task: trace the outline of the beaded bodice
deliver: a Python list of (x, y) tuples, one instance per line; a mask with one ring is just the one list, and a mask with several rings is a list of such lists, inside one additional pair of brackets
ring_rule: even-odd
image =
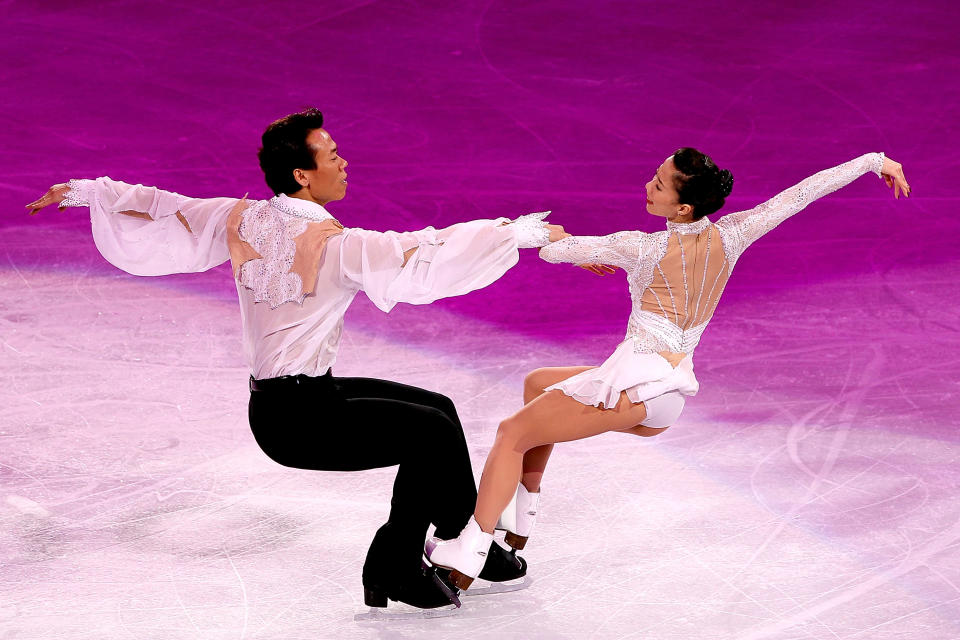
[(626, 269), (632, 304), (625, 338), (633, 340), (636, 352), (693, 352), (713, 314), (738, 258), (754, 241), (815, 200), (842, 187), (870, 170), (880, 174), (884, 154), (867, 154), (849, 162), (818, 173), (752, 209), (722, 216), (715, 224), (704, 218), (692, 223), (667, 223), (667, 229), (656, 233), (625, 231), (605, 236), (573, 236), (541, 248), (540, 256), (550, 262), (568, 262), (576, 264), (598, 263), (615, 265)]
[(627, 337), (634, 339), (637, 351), (669, 351), (691, 353), (698, 343), (702, 333), (713, 314), (730, 274), (733, 261), (725, 253), (719, 230), (705, 218), (694, 223), (686, 224), (668, 223), (668, 230), (647, 235), (642, 258), (633, 269), (628, 268), (628, 280), (634, 305), (628, 322)]

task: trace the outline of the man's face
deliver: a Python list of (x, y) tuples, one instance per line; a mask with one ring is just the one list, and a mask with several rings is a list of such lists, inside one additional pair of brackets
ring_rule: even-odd
[[(321, 128), (311, 131), (306, 138), (307, 146), (314, 151), (314, 156), (317, 169), (297, 169), (294, 176), (302, 175), (307, 183), (305, 187), (309, 193), (310, 199), (322, 205), (344, 198), (347, 185), (347, 176), (345, 169), (348, 162), (339, 156), (336, 144), (327, 131)], [(304, 180), (297, 179), (302, 185)]]

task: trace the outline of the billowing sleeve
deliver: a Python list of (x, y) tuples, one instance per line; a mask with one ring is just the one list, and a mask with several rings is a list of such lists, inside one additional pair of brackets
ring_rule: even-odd
[(203, 271), (226, 261), (230, 258), (226, 237), (226, 219), (238, 199), (232, 198), (197, 199), (143, 185), (132, 185), (105, 177), (92, 180), (70, 180), (70, 190), (61, 206), (89, 206), (94, 242), (106, 261), (133, 275), (150, 276)]
[(884, 159), (884, 153), (868, 153), (843, 164), (817, 173), (752, 209), (729, 214), (719, 219), (715, 225), (723, 236), (725, 249), (730, 259), (736, 260), (753, 242), (814, 201), (845, 186), (861, 176), (872, 171), (880, 177)]
[[(427, 304), (441, 298), (462, 295), (491, 284), (518, 262), (520, 245), (524, 238), (522, 230), (502, 220), (479, 220), (458, 224), (439, 231), (432, 228), (406, 233), (370, 231), (356, 228), (346, 229), (342, 235), (340, 257), (340, 274), (345, 285), (361, 289), (378, 308), (388, 312), (396, 303)], [(415, 252), (404, 265), (404, 251), (414, 248)]]
[(543, 247), (539, 253), (541, 258), (551, 263), (594, 264), (607, 264), (629, 269), (636, 265), (640, 257), (644, 239), (647, 234), (639, 231), (623, 231), (604, 236), (571, 236)]

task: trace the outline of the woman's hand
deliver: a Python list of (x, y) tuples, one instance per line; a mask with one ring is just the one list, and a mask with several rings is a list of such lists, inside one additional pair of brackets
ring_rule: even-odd
[(615, 273), (616, 267), (610, 265), (591, 263), (586, 264), (581, 264), (576, 266), (587, 270), (597, 275), (602, 276), (606, 274), (610, 274)]
[(69, 184), (64, 183), (51, 186), (45, 194), (36, 200), (26, 205), (26, 208), (30, 209), (29, 215), (34, 215), (43, 208), (51, 204), (60, 204), (65, 198), (70, 189)]
[(549, 241), (552, 243), (563, 239), (571, 236), (571, 234), (565, 232), (562, 226), (549, 223), (545, 225), (549, 232)]
[(883, 165), (881, 169), (882, 176), (888, 187), (894, 188), (895, 199), (899, 199), (900, 191), (907, 197), (910, 197), (911, 189), (905, 178), (901, 164), (885, 156)]

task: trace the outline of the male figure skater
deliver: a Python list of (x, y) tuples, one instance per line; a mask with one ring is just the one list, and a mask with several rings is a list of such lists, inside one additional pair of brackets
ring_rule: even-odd
[[(230, 259), (239, 296), (245, 357), (251, 369), (249, 415), (251, 429), (262, 450), (279, 464), (304, 469), (351, 471), (398, 465), (388, 521), (375, 533), (362, 570), (366, 604), (385, 608), (388, 598), (426, 609), (459, 602), (455, 590), (419, 565), (426, 531), (432, 521), (440, 538), (454, 538), (469, 520), (477, 497), (466, 440), (455, 408), (449, 397), (386, 380), (333, 377), (331, 368), (336, 358), (346, 309), (360, 289), (385, 313), (398, 302), (425, 304), (444, 297), (463, 294), (490, 284), (518, 261), (518, 248), (539, 247), (563, 235), (562, 227), (544, 224), (541, 213), (515, 220), (477, 220), (445, 228), (403, 233), (344, 228), (324, 207), (346, 195), (346, 166), (317, 109), (310, 109), (286, 116), (266, 127), (258, 160), (274, 197), (264, 201), (226, 198), (199, 199), (103, 177), (54, 185), (43, 197), (27, 205), (32, 214), (50, 204), (90, 207), (94, 240), (105, 259), (135, 276), (203, 271)], [(495, 582), (524, 576), (526, 562), (493, 543), (481, 577)]]

